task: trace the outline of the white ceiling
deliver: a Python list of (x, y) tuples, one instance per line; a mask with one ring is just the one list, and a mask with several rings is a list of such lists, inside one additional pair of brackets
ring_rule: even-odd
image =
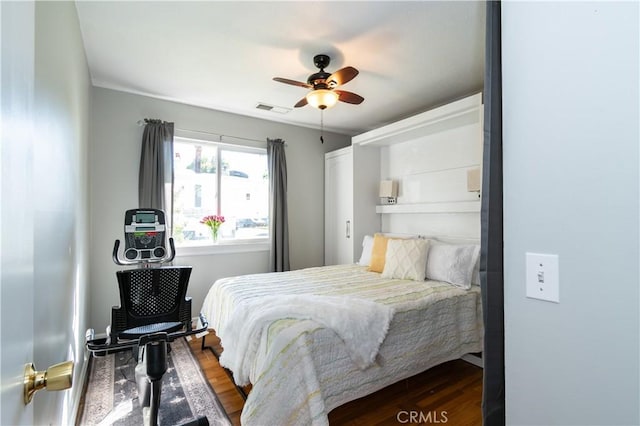
[[(123, 1), (77, 1), (77, 9), (93, 85), (270, 120), (316, 128), (320, 126), (320, 111), (309, 106), (294, 109), (293, 105), (307, 93), (306, 89), (273, 81), (276, 76), (306, 82), (308, 76), (317, 71), (313, 64), (313, 56), (322, 52), (332, 58), (326, 72), (333, 72), (347, 65), (357, 68), (361, 74), (340, 88), (363, 96), (366, 100), (360, 105), (341, 103), (324, 112), (324, 128), (348, 135), (355, 135), (481, 90), (483, 83), (484, 53), (485, 3), (478, 1), (347, 2), (325, 1), (261, 2)], [(281, 113), (256, 109), (258, 102), (284, 108), (289, 112)]]

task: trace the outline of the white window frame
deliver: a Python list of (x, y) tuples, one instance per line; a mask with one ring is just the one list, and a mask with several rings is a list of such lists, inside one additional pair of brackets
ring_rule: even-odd
[[(225, 142), (222, 142), (222, 136), (209, 133), (185, 131), (181, 131), (176, 128), (174, 136), (174, 142), (184, 141), (185, 142), (214, 145), (219, 148), (217, 159), (217, 170), (222, 170), (222, 163), (220, 151), (225, 149), (239, 152), (254, 153), (258, 153), (262, 154), (266, 153), (266, 143), (264, 144), (239, 138), (234, 138), (225, 136)], [(236, 253), (266, 251), (270, 251), (271, 241), (271, 234), (268, 238), (264, 238), (229, 240), (224, 240), (220, 241), (216, 244), (185, 246), (179, 246), (175, 257), (207, 255), (221, 253)], [(218, 178), (217, 182), (218, 188), (218, 194), (220, 194), (222, 180)], [(219, 212), (221, 200), (219, 196), (217, 202), (217, 208)]]

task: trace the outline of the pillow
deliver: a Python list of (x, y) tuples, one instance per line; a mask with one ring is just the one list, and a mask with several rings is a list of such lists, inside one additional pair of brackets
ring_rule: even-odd
[(374, 272), (382, 272), (384, 268), (388, 238), (380, 234), (375, 234), (374, 236), (371, 257), (371, 259), (368, 270)]
[(472, 277), (472, 284), (480, 286), (481, 285), (480, 278), (479, 269), (480, 257), (478, 254), (478, 258), (474, 267), (474, 269)]
[(365, 235), (362, 245), (363, 248), (361, 256), (358, 264), (364, 266), (369, 266), (371, 262), (372, 251), (374, 239), (371, 235)]
[(426, 272), (427, 279), (447, 282), (453, 285), (466, 289), (470, 289), (475, 265), (478, 258), (480, 248), (479, 245), (462, 245), (440, 244), (432, 244), (429, 249), (429, 253), (427, 261)]
[(387, 242), (390, 240), (396, 240), (399, 238), (391, 237), (387, 237), (382, 234), (374, 234), (373, 239), (373, 247), (371, 251), (371, 261), (367, 270), (373, 272), (382, 272), (384, 269), (384, 262), (387, 255)]
[(429, 244), (428, 240), (420, 239), (390, 239), (387, 244), (385, 263), (382, 276), (387, 278), (408, 279), (419, 281), (424, 281), (426, 272), (427, 256)]

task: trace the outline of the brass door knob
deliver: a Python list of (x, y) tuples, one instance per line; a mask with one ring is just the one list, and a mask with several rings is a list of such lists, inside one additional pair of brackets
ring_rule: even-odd
[(25, 365), (24, 378), (24, 405), (30, 403), (35, 392), (44, 388), (50, 391), (64, 390), (70, 388), (72, 384), (73, 371), (74, 365), (73, 361), (67, 361), (51, 366), (45, 371), (36, 371), (32, 362)]

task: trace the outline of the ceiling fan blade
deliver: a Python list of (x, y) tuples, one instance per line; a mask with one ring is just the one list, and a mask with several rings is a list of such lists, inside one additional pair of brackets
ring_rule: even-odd
[(354, 78), (359, 74), (358, 70), (352, 67), (348, 66), (337, 71), (330, 75), (326, 80), (326, 84), (331, 87), (335, 87), (346, 83), (350, 81)]
[(284, 78), (274, 77), (273, 80), (279, 82), (292, 85), (310, 89), (314, 87), (309, 84), (289, 79)]
[(334, 90), (334, 92), (338, 94), (339, 98), (339, 102), (340, 101), (352, 104), (359, 104), (363, 102), (364, 98), (359, 95), (356, 94), (351, 92), (339, 90)]
[(306, 106), (308, 103), (306, 97), (304, 97), (293, 106), (296, 108)]

